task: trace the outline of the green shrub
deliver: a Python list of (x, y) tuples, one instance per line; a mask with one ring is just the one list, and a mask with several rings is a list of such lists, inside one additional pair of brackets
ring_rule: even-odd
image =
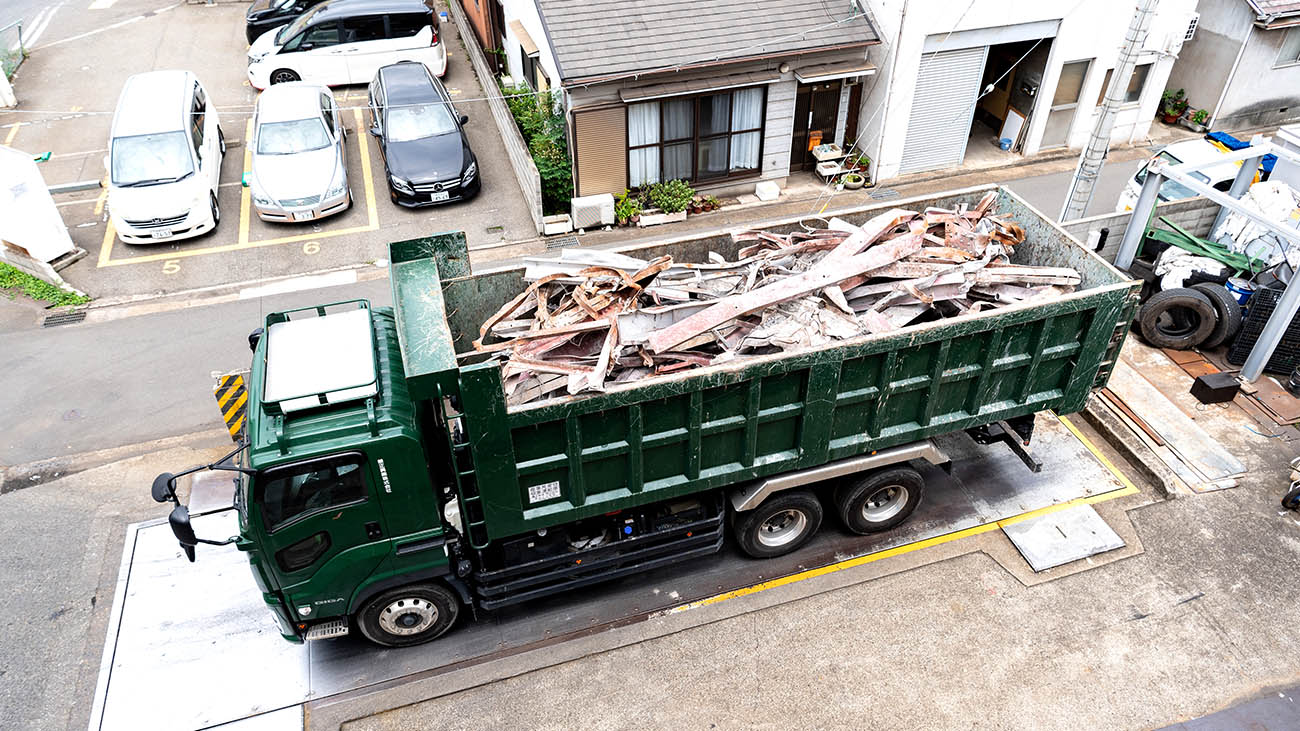
[(638, 214), (642, 211), (642, 204), (638, 196), (633, 195), (626, 188), (623, 192), (615, 197), (615, 218), (619, 221), (624, 221), (629, 219)]
[(568, 156), (564, 115), (555, 113), (555, 100), (551, 91), (536, 94), (526, 86), (512, 86), (501, 85), (506, 102), (538, 169), (542, 191), (544, 214), (568, 213), (573, 192), (572, 166)]
[(90, 301), (89, 297), (69, 292), (26, 273), (7, 264), (0, 263), (0, 289), (8, 290), (11, 299), (17, 294), (13, 290), (21, 291), (25, 295), (34, 300), (47, 302), (52, 306), (72, 306), (84, 304)]
[(667, 213), (675, 213), (685, 210), (690, 203), (694, 195), (694, 189), (687, 184), (685, 180), (677, 179), (651, 185), (649, 191), (649, 199), (654, 206)]

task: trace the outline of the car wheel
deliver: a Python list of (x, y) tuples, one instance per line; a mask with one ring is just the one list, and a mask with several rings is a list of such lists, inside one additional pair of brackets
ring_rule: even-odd
[(278, 69), (271, 74), (270, 79), (271, 84), (287, 83), (301, 80), (300, 75), (293, 71), (288, 69)]
[(1217, 315), (1217, 324), (1206, 339), (1200, 345), (1204, 348), (1215, 348), (1231, 340), (1238, 332), (1242, 323), (1242, 310), (1238, 301), (1224, 286), (1212, 283), (1201, 282), (1193, 286), (1194, 289), (1206, 295), (1214, 305)]
[(220, 210), (216, 195), (215, 193), (210, 193), (210, 204), (214, 230), (220, 222)]
[(1197, 290), (1189, 288), (1176, 288), (1156, 293), (1142, 306), (1138, 319), (1140, 332), (1145, 340), (1153, 346), (1178, 350), (1187, 350), (1201, 344), (1211, 334), (1217, 322), (1217, 313), (1209, 297)]
[(454, 624), (460, 609), (459, 600), (450, 590), (440, 584), (418, 584), (387, 591), (374, 598), (355, 616), (360, 633), (375, 644), (391, 647), (403, 647), (430, 641), (442, 635)]

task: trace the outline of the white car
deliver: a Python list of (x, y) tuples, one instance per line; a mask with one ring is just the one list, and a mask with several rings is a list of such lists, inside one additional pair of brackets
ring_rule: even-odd
[(275, 85), (261, 94), (256, 105), (251, 150), (251, 171), (244, 182), (250, 189), (252, 206), (262, 220), (278, 222), (314, 220), (345, 211), (352, 203), (347, 176), (345, 153), (346, 132), (330, 89), (324, 86), (302, 82)]
[(248, 50), (248, 79), (253, 88), (264, 89), (271, 85), (301, 80), (326, 85), (368, 84), (380, 67), (405, 60), (422, 62), (438, 77), (444, 76), (447, 65), (446, 51), (440, 37), (438, 17), (428, 0), (329, 0), (302, 14), (287, 26), (267, 32), (256, 39)]
[[(1225, 154), (1222, 149), (1202, 138), (1174, 143), (1164, 148), (1150, 160), (1160, 159), (1171, 165), (1183, 163), (1213, 163)], [(1202, 168), (1191, 175), (1197, 179), (1221, 191), (1228, 191), (1241, 163), (1220, 162)], [(1148, 161), (1127, 183), (1117, 202), (1115, 210), (1120, 213), (1133, 210), (1146, 177)], [(1166, 180), (1161, 187), (1159, 202), (1173, 201), (1197, 197), (1197, 193), (1172, 180)]]
[(147, 243), (192, 237), (214, 230), (221, 219), (217, 196), (221, 164), (226, 148), (217, 113), (194, 74), (187, 71), (155, 71), (130, 76), (122, 90), (113, 119), (105, 165), (109, 175), (107, 202), (110, 218), (121, 240), (127, 243)]

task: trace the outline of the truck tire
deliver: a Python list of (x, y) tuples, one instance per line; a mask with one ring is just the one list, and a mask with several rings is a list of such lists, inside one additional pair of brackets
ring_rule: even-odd
[(1176, 288), (1156, 293), (1143, 305), (1138, 317), (1139, 328), (1144, 339), (1153, 346), (1178, 350), (1187, 350), (1201, 344), (1212, 332), (1217, 322), (1217, 313), (1209, 297), (1199, 291), (1189, 288)]
[(1217, 315), (1217, 322), (1210, 334), (1200, 345), (1204, 348), (1215, 348), (1231, 340), (1239, 331), (1242, 321), (1242, 310), (1237, 298), (1222, 285), (1206, 282), (1195, 284), (1192, 288), (1206, 295), (1214, 305)]
[(861, 477), (850, 477), (834, 492), (835, 504), (842, 522), (849, 531), (862, 535), (890, 530), (907, 520), (921, 502), (924, 489), (924, 479), (918, 470), (909, 467), (901, 466), (876, 471)]
[(799, 548), (816, 533), (823, 519), (823, 509), (817, 497), (809, 491), (798, 490), (778, 493), (770, 497), (755, 509), (734, 514), (732, 520), (733, 532), (742, 550), (753, 558), (770, 558), (786, 554)]
[(410, 646), (430, 641), (442, 635), (453, 625), (459, 613), (460, 603), (454, 592), (440, 584), (415, 584), (386, 591), (373, 598), (356, 616), (358, 628), (365, 637), (376, 644), (391, 647)]

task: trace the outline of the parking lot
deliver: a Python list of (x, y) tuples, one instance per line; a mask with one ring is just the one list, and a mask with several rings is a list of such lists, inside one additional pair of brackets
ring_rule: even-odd
[(0, 113), (0, 141), (33, 154), (52, 153), (41, 169), (49, 185), (101, 179), (112, 114), (122, 84), (131, 74), (160, 69), (188, 69), (198, 76), (216, 106), (229, 147), (222, 165), (219, 205), (222, 219), (216, 231), (193, 239), (146, 245), (128, 245), (118, 239), (104, 211), (106, 192), (99, 189), (55, 196), (72, 238), (89, 255), (61, 272), (70, 283), (99, 299), (113, 301), (256, 282), (260, 280), (363, 266), (386, 259), (386, 243), (451, 230), (465, 230), (472, 248), (533, 239), (537, 236), (475, 75), (452, 21), (443, 21), (441, 31), (449, 61), (444, 83), (459, 111), (470, 117), (466, 130), (479, 162), (483, 191), (471, 202), (409, 210), (392, 204), (377, 141), (366, 133), (366, 87), (338, 87), (333, 89), (349, 134), (346, 144), (348, 172), (354, 203), (348, 211), (316, 222), (277, 225), (259, 220), (240, 181), (250, 163), (247, 145), (256, 93), (245, 76), (244, 2), (212, 5), (168, 4), (161, 0), (121, 0), (111, 6), (116, 18), (137, 19), (116, 27), (95, 23), (101, 16), (64, 7), (59, 36), (46, 35), (52, 45), (37, 45), (15, 81), (22, 112)]

